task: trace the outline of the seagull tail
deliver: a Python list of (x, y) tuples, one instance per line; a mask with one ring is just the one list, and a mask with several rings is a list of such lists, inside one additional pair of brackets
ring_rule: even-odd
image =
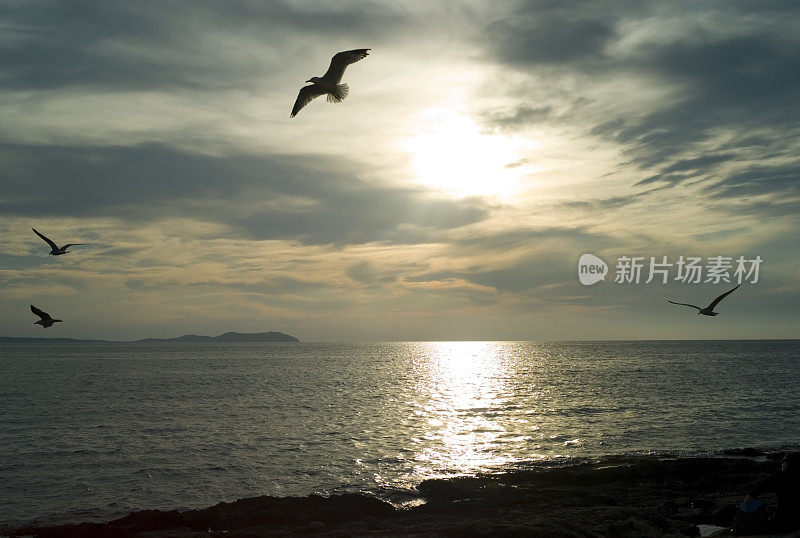
[(336, 85), (336, 90), (332, 92), (327, 94), (327, 101), (333, 103), (339, 103), (347, 97), (349, 93), (349, 87), (347, 83), (343, 84)]

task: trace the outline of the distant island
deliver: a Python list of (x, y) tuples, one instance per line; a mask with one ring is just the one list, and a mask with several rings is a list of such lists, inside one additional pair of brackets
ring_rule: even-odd
[(103, 340), (81, 339), (68, 338), (26, 337), (10, 337), (0, 336), (0, 344), (7, 343), (29, 343), (33, 344), (40, 343), (107, 343), (110, 341)]
[[(270, 331), (258, 333), (249, 333), (227, 332), (215, 337), (189, 334), (174, 338), (148, 338), (132, 341), (136, 343), (173, 342), (300, 342), (296, 337), (280, 332)], [(5, 343), (106, 343), (116, 341), (85, 339), (62, 338), (8, 337), (0, 336), (0, 344)]]
[(198, 335), (185, 335), (175, 338), (160, 339), (156, 338), (150, 338), (138, 340), (136, 342), (300, 342), (297, 338), (281, 332), (269, 331), (270, 332), (252, 333), (227, 332), (215, 337)]

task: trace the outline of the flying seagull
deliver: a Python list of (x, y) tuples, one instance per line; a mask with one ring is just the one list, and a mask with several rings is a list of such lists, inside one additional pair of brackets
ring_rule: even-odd
[(724, 293), (713, 300), (707, 307), (703, 308), (694, 305), (683, 303), (674, 302), (668, 300), (669, 303), (686, 306), (692, 307), (698, 309), (698, 315), (715, 316), (719, 314), (718, 312), (714, 312), (713, 309), (728, 295), (740, 287), (738, 284), (736, 287)]
[(366, 57), (370, 49), (354, 49), (354, 50), (339, 52), (333, 56), (329, 68), (322, 77), (313, 77), (306, 81), (313, 83), (300, 89), (296, 102), (293, 107), (290, 117), (295, 117), (299, 111), (316, 97), (327, 94), (327, 102), (337, 103), (346, 98), (349, 92), (348, 84), (340, 84), (342, 77), (347, 66)]
[(32, 228), (35, 234), (41, 238), (48, 243), (51, 248), (50, 255), (62, 255), (68, 253), (68, 248), (75, 245), (81, 245), (80, 243), (70, 244), (66, 244), (62, 247), (58, 247), (54, 242), (36, 230), (37, 229)]
[(59, 319), (53, 319), (49, 314), (38, 308), (33, 305), (30, 305), (31, 312), (42, 319), (38, 321), (34, 322), (34, 324), (39, 324), (45, 329), (51, 326), (57, 322), (63, 322)]

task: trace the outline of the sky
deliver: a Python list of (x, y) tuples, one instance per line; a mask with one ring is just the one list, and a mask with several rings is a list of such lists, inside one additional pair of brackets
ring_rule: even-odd
[[(1, 0), (0, 13), (0, 335), (119, 339), (277, 330), (306, 341), (800, 338), (800, 69), (800, 9), (794, 1), (441, 1), (77, 1)], [(370, 47), (370, 56), (348, 67), (343, 77), (351, 94), (339, 105), (319, 98), (289, 119), (297, 92), (311, 76), (322, 76), (336, 51)], [(734, 286), (736, 259), (762, 259), (759, 269), (717, 307), (718, 317), (697, 316), (694, 309), (668, 304), (667, 300), (703, 305)], [(609, 265), (605, 280), (586, 286), (579, 281), (578, 260), (588, 252)], [(677, 273), (680, 256), (701, 258), (702, 282), (684, 282)], [(617, 282), (622, 257), (643, 259), (642, 279)], [(51, 256), (33, 227), (59, 243), (86, 243), (65, 256)], [(65, 321), (45, 331), (33, 324), (30, 303)], [(728, 279), (707, 279), (711, 257), (732, 258)], [(674, 264), (647, 284), (651, 259), (663, 261)]]

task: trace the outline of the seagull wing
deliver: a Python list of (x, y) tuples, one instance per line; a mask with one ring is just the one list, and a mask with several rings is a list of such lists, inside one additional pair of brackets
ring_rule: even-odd
[(78, 245), (82, 245), (84, 244), (76, 243), (74, 244), (66, 244), (61, 248), (65, 249), (69, 248), (69, 247)]
[(669, 301), (666, 301), (673, 304), (687, 306), (695, 308), (699, 310), (703, 310), (699, 307), (694, 305), (684, 303), (680, 303), (667, 300)]
[(36, 235), (37, 235), (50, 245), (52, 249), (57, 250), (59, 248), (55, 243), (45, 236), (37, 231), (37, 230), (32, 228), (32, 229)]
[(339, 52), (333, 56), (329, 68), (321, 78), (334, 84), (339, 84), (344, 73), (346, 67), (351, 64), (363, 59), (367, 56), (370, 49), (354, 49), (354, 50)]
[(719, 302), (720, 302), (728, 295), (740, 287), (740, 285), (737, 285), (736, 287), (726, 292), (719, 296), (711, 302), (708, 308), (708, 309), (713, 310)]
[(51, 320), (52, 318), (49, 314), (38, 308), (33, 305), (29, 305), (32, 312), (43, 320)]
[(325, 91), (321, 89), (316, 85), (308, 85), (310, 86), (305, 86), (299, 91), (298, 96), (292, 110), (290, 117), (295, 117), (299, 111), (315, 98), (326, 93)]

